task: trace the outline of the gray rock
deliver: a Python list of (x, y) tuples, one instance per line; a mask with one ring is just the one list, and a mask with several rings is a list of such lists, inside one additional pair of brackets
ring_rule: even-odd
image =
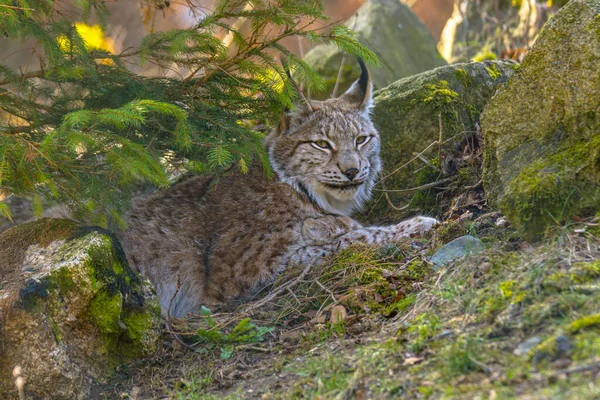
[(574, 347), (572, 341), (567, 336), (563, 335), (559, 335), (549, 344), (545, 343), (536, 350), (533, 356), (532, 360), (533, 366), (544, 360), (556, 360), (568, 356)]
[(441, 247), (436, 252), (429, 260), (438, 268), (446, 265), (459, 258), (485, 250), (485, 247), (481, 240), (469, 235), (465, 235), (460, 237)]
[(514, 354), (518, 356), (527, 354), (530, 351), (542, 342), (541, 338), (537, 336), (534, 336), (518, 344), (517, 348), (515, 349)]
[(600, 81), (600, 0), (570, 1), (547, 23), (518, 71), (487, 105), (482, 115), (481, 126), (485, 140), (483, 182), (490, 205), (499, 209), (527, 240), (534, 240), (542, 238), (548, 227), (574, 219), (590, 217), (600, 211)]
[(563, 356), (568, 355), (573, 348), (573, 344), (569, 338), (567, 336), (563, 335), (559, 335), (556, 339), (555, 343), (556, 343), (557, 358)]
[(91, 385), (102, 382), (111, 375), (120, 364), (153, 352), (160, 330), (160, 306), (149, 282), (130, 269), (118, 244), (112, 237), (102, 231), (81, 228), (71, 221), (55, 219), (42, 219), (9, 229), (0, 235), (0, 398), (17, 398), (11, 372), (18, 365), (26, 382), (25, 390), (29, 398), (71, 399), (88, 397)]
[[(357, 12), (359, 16), (350, 18), (347, 24), (357, 33), (357, 39), (377, 55), (381, 63), (381, 68), (371, 68), (371, 74), (375, 88), (382, 88), (401, 78), (422, 72), (447, 64), (437, 50), (435, 41), (420, 20), (408, 7), (397, 0), (368, 0)], [(326, 81), (327, 89), (323, 94), (313, 94), (313, 99), (328, 98), (335, 84), (342, 59), (343, 52), (333, 45), (319, 45), (306, 54), (304, 60), (316, 70)], [(360, 69), (354, 57), (345, 57), (345, 66), (339, 88), (338, 95), (347, 89), (350, 85), (360, 74)]]

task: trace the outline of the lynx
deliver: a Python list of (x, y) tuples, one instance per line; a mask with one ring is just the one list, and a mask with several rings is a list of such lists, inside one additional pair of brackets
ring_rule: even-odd
[(209, 175), (195, 176), (147, 198), (138, 200), (128, 218), (128, 229), (118, 234), (130, 264), (154, 283), (164, 313), (177, 318), (198, 310), (203, 305), (211, 309), (237, 300), (272, 281), (287, 265), (316, 263), (356, 242), (378, 245), (398, 241), (407, 236), (429, 230), (437, 222), (434, 218), (418, 217), (387, 227), (364, 227), (349, 216), (368, 200), (381, 168), (379, 136), (369, 116), (372, 99), (372, 87), (367, 69), (361, 61), (362, 74), (342, 96), (322, 101), (308, 100), (301, 96), (300, 104), (281, 118), (281, 122), (265, 140), (276, 178), (267, 180), (263, 171), (255, 165), (247, 174), (235, 173), (217, 179)]

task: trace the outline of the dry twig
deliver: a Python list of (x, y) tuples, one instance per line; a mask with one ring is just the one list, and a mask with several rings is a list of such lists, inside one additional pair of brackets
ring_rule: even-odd
[(430, 189), (443, 184), (451, 181), (451, 178), (445, 178), (438, 181), (422, 185), (417, 187), (405, 189), (374, 189), (375, 191), (379, 191), (389, 193), (403, 193), (408, 194), (425, 190)]

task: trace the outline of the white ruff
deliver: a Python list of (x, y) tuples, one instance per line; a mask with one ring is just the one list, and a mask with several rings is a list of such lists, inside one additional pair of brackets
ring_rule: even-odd
[(355, 211), (361, 209), (364, 203), (370, 198), (370, 194), (366, 190), (367, 182), (353, 190), (344, 191), (328, 188), (318, 182), (317, 185), (307, 184), (306, 187), (311, 197), (321, 208), (330, 213), (348, 216)]
[(302, 182), (296, 179), (288, 179), (277, 171), (282, 181), (288, 184), (295, 190), (301, 193), (307, 193), (313, 202), (328, 213), (345, 216), (349, 216), (354, 212), (359, 210), (363, 207), (364, 203), (370, 199), (372, 183), (367, 181), (357, 188), (353, 190), (343, 191), (328, 188), (317, 182), (314, 184), (307, 182)]

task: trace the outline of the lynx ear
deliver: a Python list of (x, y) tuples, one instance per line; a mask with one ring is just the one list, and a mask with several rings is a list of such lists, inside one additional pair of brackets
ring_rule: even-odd
[(292, 111), (286, 108), (281, 114), (279, 122), (263, 140), (263, 143), (268, 149), (274, 140), (282, 135), (286, 134), (290, 126), (292, 115)]
[(287, 111), (281, 114), (279, 125), (273, 127), (267, 136), (263, 139), (263, 143), (267, 149), (270, 149), (275, 140), (287, 131), (289, 127), (289, 117)]
[(372, 84), (370, 75), (362, 58), (358, 57), (357, 59), (361, 69), (361, 75), (344, 94), (340, 96), (340, 98), (355, 108), (367, 111), (372, 106)]

